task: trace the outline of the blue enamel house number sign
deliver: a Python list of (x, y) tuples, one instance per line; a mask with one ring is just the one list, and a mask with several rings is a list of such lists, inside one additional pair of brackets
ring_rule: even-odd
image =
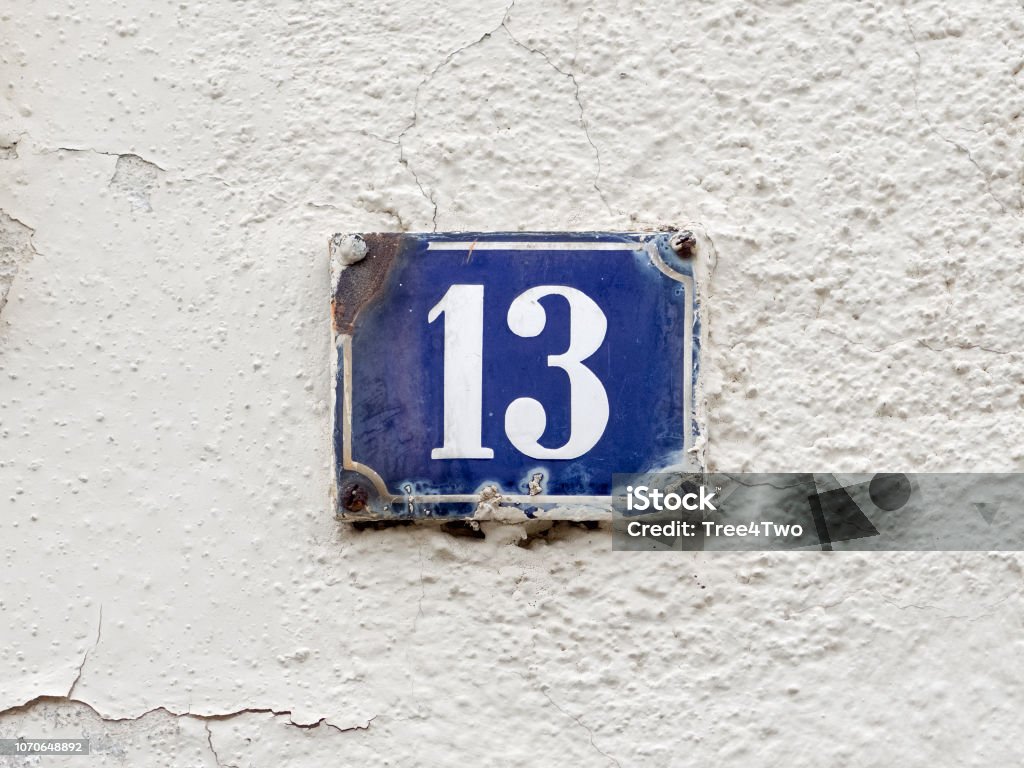
[(700, 470), (694, 449), (700, 431), (693, 411), (701, 338), (689, 233), (497, 233), (405, 234), (334, 235), (330, 243), (333, 287), (332, 314), (335, 348), (333, 419), (336, 512), (342, 519), (601, 519), (611, 516), (612, 473)]

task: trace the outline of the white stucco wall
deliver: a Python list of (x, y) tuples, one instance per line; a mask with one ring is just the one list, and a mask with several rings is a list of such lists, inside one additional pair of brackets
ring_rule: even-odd
[(1022, 761), (1021, 557), (1015, 554), (612, 554), (608, 532), (562, 526), (523, 545), (521, 527), (489, 525), (485, 541), (449, 537), (432, 527), (356, 532), (335, 522), (327, 505), (330, 461), (327, 237), (337, 231), (484, 229), (619, 229), (690, 224), (706, 235), (708, 463), (728, 471), (1024, 470), (1021, 328), (1024, 9), (1017, 2), (699, 2), (682, 4), (495, 2), (4, 2), (0, 6), (0, 557), (0, 737), (90, 736), (93, 758), (44, 758), (46, 765), (309, 766), (1013, 765)]

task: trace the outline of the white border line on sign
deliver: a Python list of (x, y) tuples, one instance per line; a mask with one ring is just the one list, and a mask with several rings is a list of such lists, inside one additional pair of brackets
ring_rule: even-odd
[(545, 250), (616, 251), (623, 250), (636, 251), (643, 247), (642, 243), (595, 242), (591, 243), (575, 241), (557, 242), (547, 241), (429, 241), (427, 250), (447, 251), (476, 250), (483, 251), (526, 251)]

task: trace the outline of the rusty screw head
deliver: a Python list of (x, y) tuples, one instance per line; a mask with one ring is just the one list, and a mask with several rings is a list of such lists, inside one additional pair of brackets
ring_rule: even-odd
[(683, 230), (672, 235), (669, 240), (669, 245), (676, 254), (683, 258), (690, 258), (696, 245), (696, 239), (691, 231)]
[(347, 484), (342, 487), (340, 497), (341, 505), (347, 510), (351, 512), (362, 512), (365, 508), (370, 495), (367, 490), (363, 485), (353, 482)]

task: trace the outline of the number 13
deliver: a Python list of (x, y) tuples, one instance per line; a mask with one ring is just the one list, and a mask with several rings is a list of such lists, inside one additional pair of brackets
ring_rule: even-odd
[[(569, 304), (569, 346), (565, 353), (547, 356), (547, 365), (563, 369), (570, 381), (570, 435), (566, 443), (558, 448), (547, 448), (538, 443), (548, 423), (544, 406), (534, 398), (520, 397), (509, 404), (505, 413), (505, 432), (513, 446), (527, 456), (537, 459), (574, 459), (586, 453), (596, 445), (607, 427), (609, 407), (606, 391), (600, 380), (583, 362), (602, 345), (607, 331), (607, 318), (598, 305), (587, 295), (572, 287), (547, 285), (530, 288), (515, 298), (509, 307), (506, 324), (519, 337), (535, 337), (543, 331), (547, 318), (539, 299), (553, 295), (562, 296)], [(493, 449), (482, 446), (484, 285), (451, 285), (442, 299), (427, 313), (428, 324), (444, 314), (443, 445), (431, 451), (432, 459), (491, 459), (494, 455)]]

